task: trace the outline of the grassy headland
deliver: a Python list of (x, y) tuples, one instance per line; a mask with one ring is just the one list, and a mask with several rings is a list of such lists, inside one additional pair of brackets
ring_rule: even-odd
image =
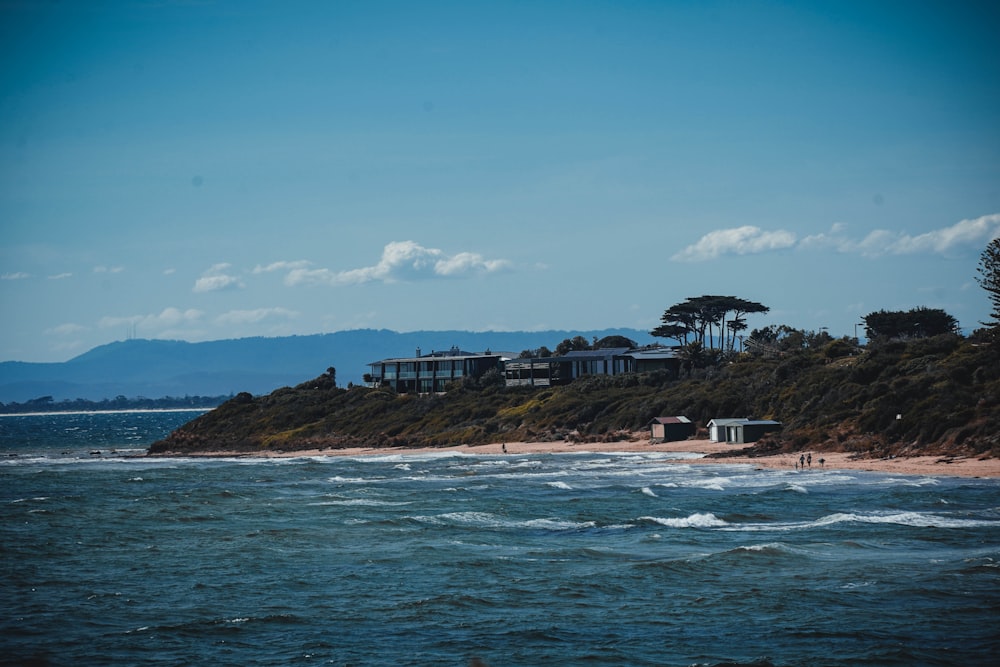
[(387, 390), (362, 387), (338, 388), (329, 374), (258, 397), (243, 393), (182, 427), (149, 448), (152, 454), (216, 451), (253, 452), (355, 447), (435, 447), (496, 442), (569, 440), (582, 442), (620, 439), (623, 433), (644, 431), (652, 417), (683, 414), (703, 428), (712, 417), (749, 417), (782, 421), (785, 429), (739, 454), (766, 454), (803, 449), (855, 452), (869, 456), (946, 455), (1000, 457), (1000, 348), (974, 344), (954, 334), (879, 344), (854, 356), (838, 357), (822, 351), (803, 350), (768, 359), (743, 356), (717, 367), (682, 372), (682, 379), (673, 379), (661, 372), (634, 375), (586, 377), (560, 388), (506, 388), (494, 381), (467, 382), (442, 395), (398, 395)]

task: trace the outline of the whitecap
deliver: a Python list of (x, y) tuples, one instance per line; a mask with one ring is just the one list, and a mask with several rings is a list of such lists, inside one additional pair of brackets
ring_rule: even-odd
[(572, 490), (572, 487), (568, 484), (564, 482), (560, 481), (551, 481), (546, 483), (546, 485), (556, 489), (567, 490)]
[(648, 496), (656, 498), (658, 497), (653, 490), (649, 487), (643, 487), (641, 490), (642, 493)]
[(320, 501), (308, 504), (311, 506), (362, 506), (369, 507), (392, 506), (404, 506), (411, 503), (405, 502), (398, 502), (384, 501), (372, 499), (346, 499), (342, 500), (338, 500)]
[(534, 519), (517, 523), (516, 526), (537, 529), (554, 530), (558, 531), (567, 530), (571, 530), (596, 527), (596, 523), (592, 521), (576, 522), (564, 520), (548, 519)]
[(665, 518), (649, 516), (640, 517), (639, 520), (644, 521), (650, 521), (664, 526), (678, 528), (710, 528), (728, 526), (728, 522), (720, 519), (710, 512), (708, 513), (696, 513), (687, 517), (677, 518)]

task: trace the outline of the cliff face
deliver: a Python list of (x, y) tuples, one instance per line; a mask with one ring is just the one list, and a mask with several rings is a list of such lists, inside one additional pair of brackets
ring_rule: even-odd
[(873, 455), (926, 453), (1000, 456), (1000, 350), (974, 345), (953, 335), (873, 347), (858, 356), (832, 359), (819, 353), (804, 351), (769, 360), (744, 358), (717, 368), (693, 371), (681, 381), (656, 373), (625, 376), (584, 378), (564, 387), (541, 389), (505, 388), (496, 384), (468, 383), (443, 395), (402, 395), (361, 387), (339, 389), (327, 375), (257, 398), (245, 393), (187, 424), (149, 449), (151, 453), (206, 451), (254, 451), (356, 446), (375, 447), (439, 446), (522, 440), (595, 440), (617, 438), (625, 431), (643, 431), (654, 416), (685, 415), (703, 427), (711, 418), (748, 416), (782, 421), (785, 429), (758, 444), (758, 450), (785, 451), (805, 448), (867, 452)]

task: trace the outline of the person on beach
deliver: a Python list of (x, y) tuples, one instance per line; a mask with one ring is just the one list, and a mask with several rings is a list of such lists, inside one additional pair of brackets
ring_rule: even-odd
[(800, 455), (799, 462), (800, 466), (804, 469), (805, 465), (805, 455), (803, 454), (804, 455)]
[(820, 458), (818, 461), (821, 467), (824, 467), (825, 461), (825, 459), (824, 458)]
[(810, 452), (807, 456), (807, 462), (810, 467), (811, 467), (812, 460), (812, 456)]
[(506, 444), (504, 442), (502, 445), (502, 451), (505, 455), (507, 452)]

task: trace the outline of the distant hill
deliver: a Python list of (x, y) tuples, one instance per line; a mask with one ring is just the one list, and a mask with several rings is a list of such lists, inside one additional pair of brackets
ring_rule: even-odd
[(403, 333), (382, 329), (366, 329), (303, 336), (231, 339), (196, 343), (162, 340), (128, 340), (100, 346), (68, 361), (56, 363), (0, 362), (0, 402), (23, 402), (49, 395), (56, 401), (79, 399), (98, 400), (120, 396), (153, 398), (190, 395), (211, 396), (241, 393), (264, 394), (284, 386), (294, 386), (335, 366), (338, 384), (361, 383), (369, 362), (388, 357), (413, 355), (418, 347), (425, 353), (456, 347), (469, 351), (513, 352), (545, 346), (553, 348), (564, 339), (579, 335), (589, 339), (621, 334), (642, 344), (655, 342), (646, 331), (622, 328), (587, 331), (492, 332), (448, 331), (420, 331)]

